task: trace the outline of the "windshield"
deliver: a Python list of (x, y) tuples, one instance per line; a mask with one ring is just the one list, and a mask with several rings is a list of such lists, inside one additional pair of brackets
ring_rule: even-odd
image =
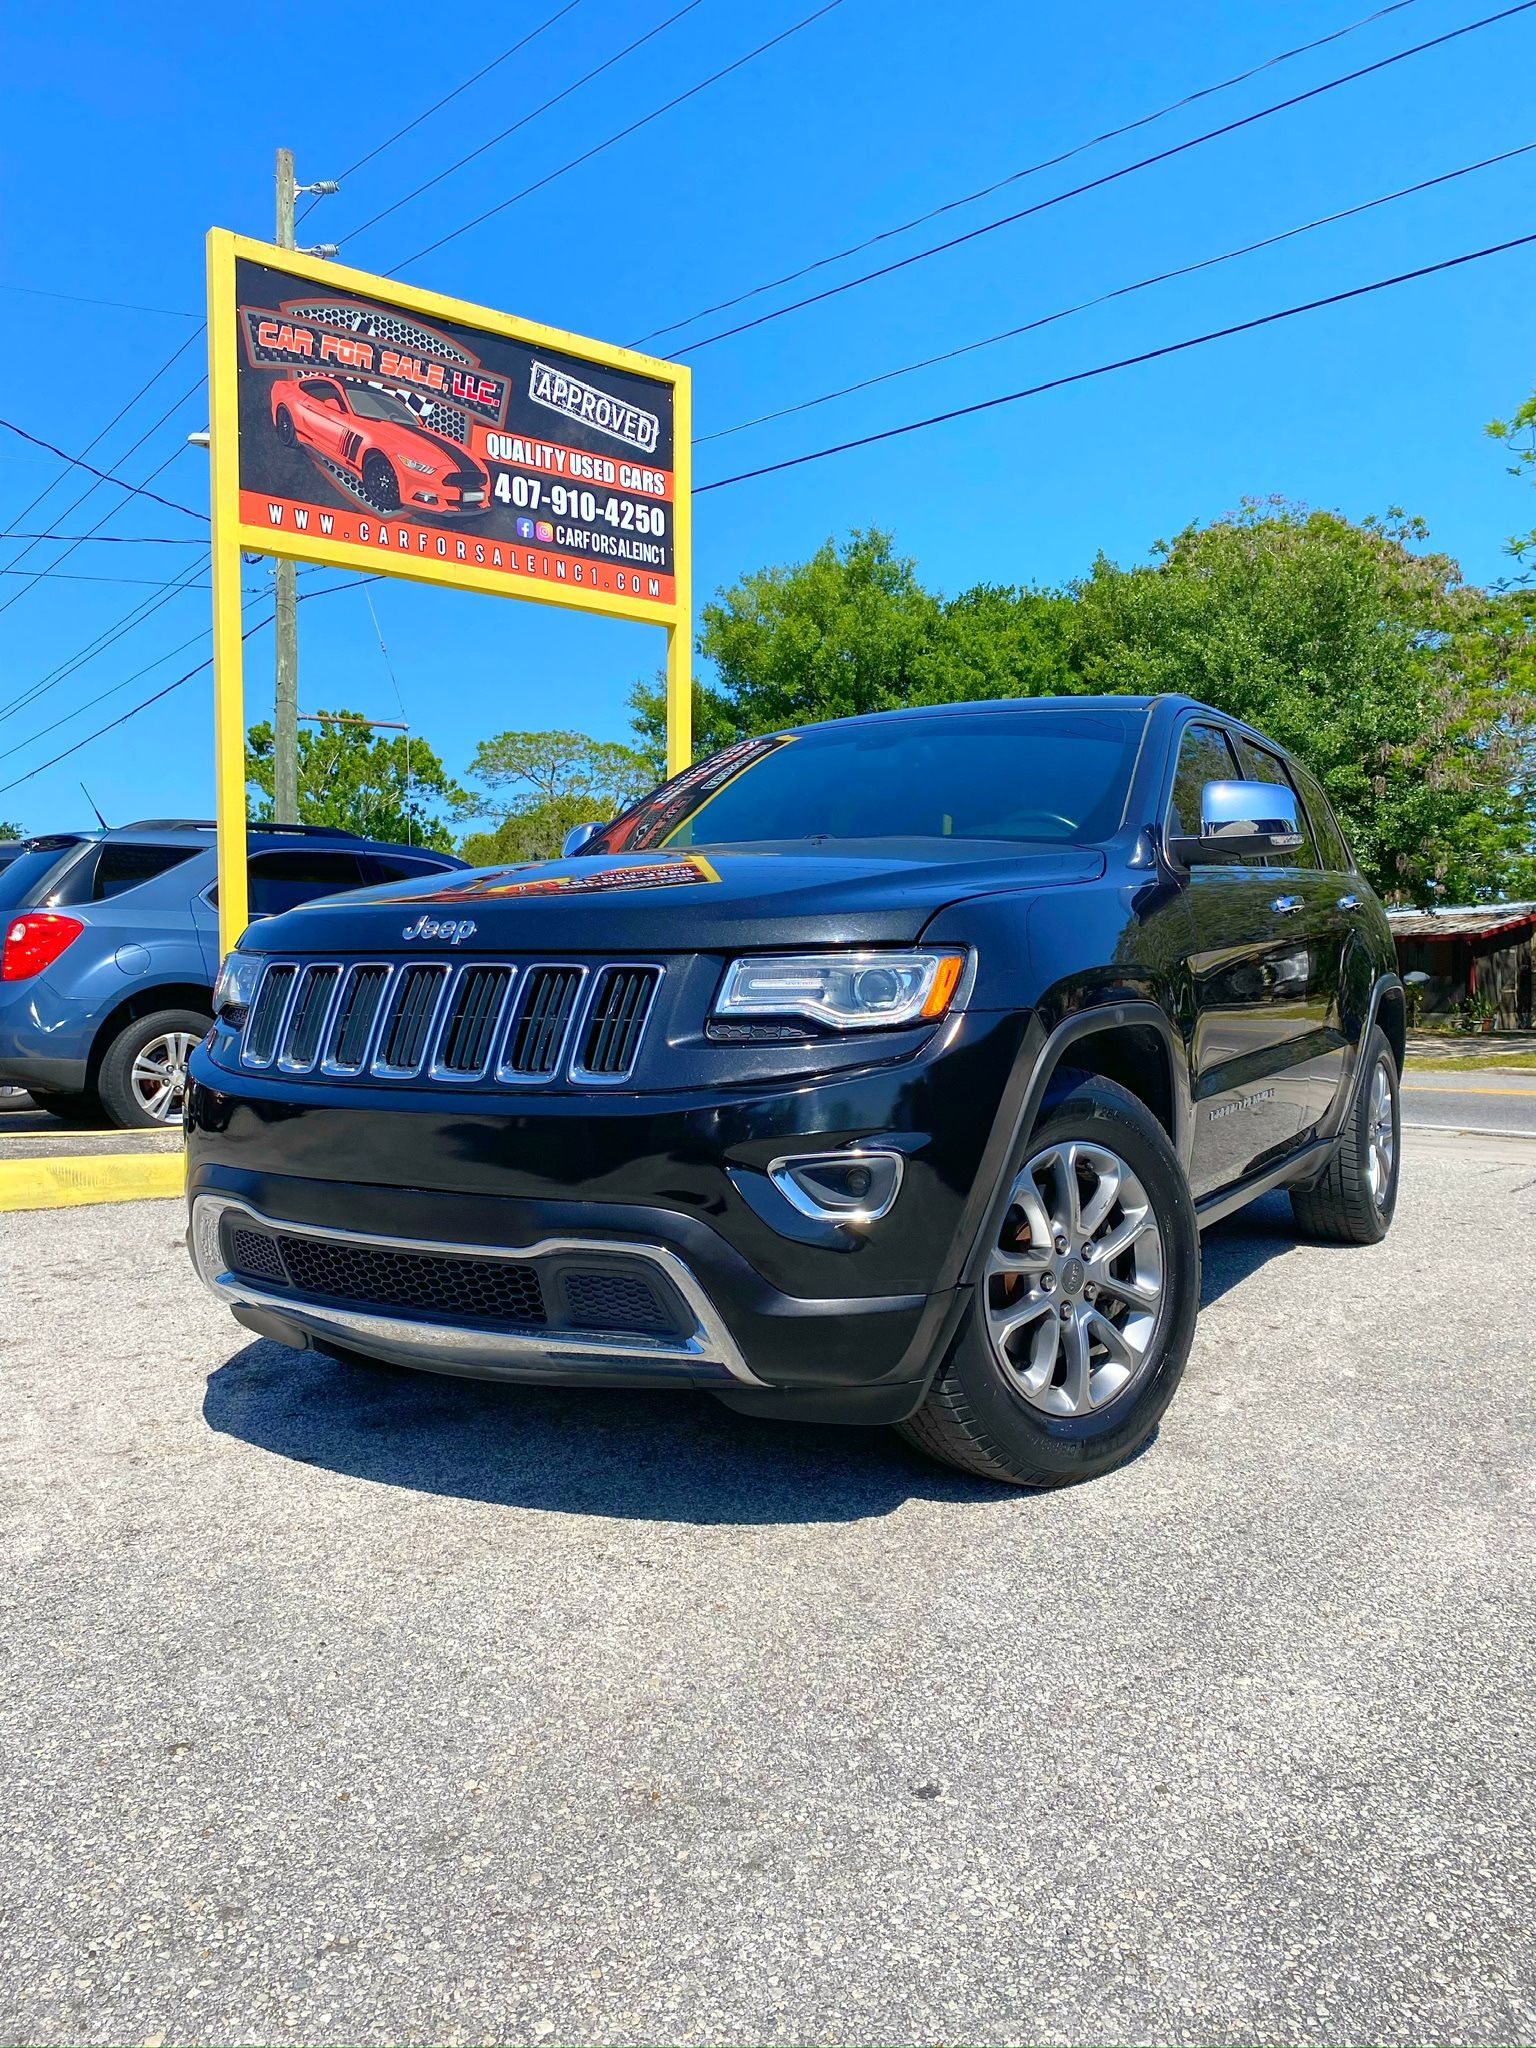
[(418, 417), (407, 404), (393, 394), (361, 386), (348, 386), (347, 397), (353, 413), (365, 418), (414, 425), (419, 425)]
[(1054, 709), (993, 711), (833, 724), (799, 734), (777, 734), (739, 743), (684, 773), (615, 821), (582, 849), (589, 853), (773, 842), (826, 842), (921, 838), (1079, 845), (1098, 843), (1119, 826), (1145, 713), (1142, 709)]

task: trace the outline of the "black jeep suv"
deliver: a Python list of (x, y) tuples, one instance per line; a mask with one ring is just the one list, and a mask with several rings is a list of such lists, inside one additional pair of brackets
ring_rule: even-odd
[(1145, 1441), (1176, 1388), (1192, 1336), (1203, 1224), (1282, 1184), (1307, 1235), (1364, 1245), (1384, 1236), (1396, 1199), (1404, 1006), (1387, 925), (1314, 778), (1253, 731), (1188, 699), (1108, 697), (949, 706), (861, 718), (747, 740), (684, 772), (562, 859), (366, 891), (263, 921), (226, 961), (188, 1092), (190, 1246), (200, 1274), (247, 1328), (285, 1344), (481, 1378), (705, 1387), (735, 1409), (785, 1418), (892, 1424), (940, 1459), (1001, 1480), (1049, 1486), (1104, 1471)]

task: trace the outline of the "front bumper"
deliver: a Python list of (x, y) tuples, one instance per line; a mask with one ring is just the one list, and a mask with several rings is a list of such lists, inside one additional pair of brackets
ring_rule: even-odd
[[(468, 1091), (445, 1101), (441, 1088), (379, 1090), (229, 1072), (202, 1049), (194, 1057), (188, 1100), (189, 1192), (198, 1270), (247, 1326), (290, 1343), (338, 1346), (406, 1364), (479, 1376), (708, 1386), (737, 1406), (876, 1421), (909, 1411), (922, 1392), (957, 1304), (958, 1265), (980, 1164), (1018, 1045), (1017, 1021), (973, 1015), (938, 1048), (915, 1059), (744, 1094), (711, 1089), (678, 1096)], [(239, 1204), (279, 1229), (441, 1255), (545, 1261), (570, 1252), (643, 1261), (688, 1309), (665, 1339), (616, 1330), (494, 1329), (457, 1322), (441, 1308), (402, 1314), (399, 1301), (332, 1301), (235, 1272), (217, 1246), (219, 1204)], [(864, 1226), (814, 1222), (796, 1211), (768, 1174), (784, 1154), (881, 1143), (900, 1150), (906, 1167), (891, 1214)]]

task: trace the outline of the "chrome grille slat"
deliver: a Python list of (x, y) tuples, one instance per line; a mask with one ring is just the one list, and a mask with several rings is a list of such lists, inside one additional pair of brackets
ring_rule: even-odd
[(528, 1080), (551, 1079), (559, 1072), (586, 971), (583, 966), (548, 963), (530, 967), (524, 975), (522, 999), (515, 1009), (499, 1071), (510, 1078)]
[(321, 1070), (331, 1076), (358, 1075), (367, 1063), (374, 1027), (379, 1015), (383, 995), (390, 978), (391, 969), (383, 963), (368, 963), (351, 966), (332, 1020)]
[(272, 962), (264, 972), (242, 1036), (241, 1052), (243, 1063), (254, 1068), (270, 1065), (277, 1051), (297, 976), (297, 969), (292, 963)]
[(642, 963), (618, 963), (605, 966), (601, 971), (584, 1022), (581, 1045), (571, 1073), (577, 1078), (619, 1081), (631, 1074), (661, 974), (659, 967)]
[(463, 966), (458, 973), (432, 1065), (434, 1075), (460, 1079), (476, 1078), (486, 1069), (502, 1011), (516, 975), (508, 964), (477, 964)]
[(341, 975), (340, 967), (332, 962), (304, 966), (299, 975), (298, 984), (288, 1011), (278, 1054), (278, 1064), (284, 1071), (303, 1072), (313, 1067), (323, 1040)]
[(412, 962), (401, 970), (394, 985), (379, 1033), (371, 1067), (376, 1074), (397, 1078), (413, 1077), (423, 1067), (435, 1017), (449, 978), (449, 968), (440, 962)]

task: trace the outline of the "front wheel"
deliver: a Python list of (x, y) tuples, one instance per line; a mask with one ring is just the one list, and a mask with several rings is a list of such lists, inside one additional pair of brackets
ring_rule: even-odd
[(1135, 1096), (1106, 1080), (1079, 1075), (1031, 1134), (1011, 1184), (1007, 1209), (978, 1277), (958, 1336), (923, 1405), (899, 1430), (915, 1446), (964, 1471), (1015, 1484), (1052, 1488), (1103, 1473), (1128, 1460), (1152, 1434), (1183, 1373), (1198, 1307), (1200, 1256), (1194, 1208), (1184, 1171), (1161, 1125)]

